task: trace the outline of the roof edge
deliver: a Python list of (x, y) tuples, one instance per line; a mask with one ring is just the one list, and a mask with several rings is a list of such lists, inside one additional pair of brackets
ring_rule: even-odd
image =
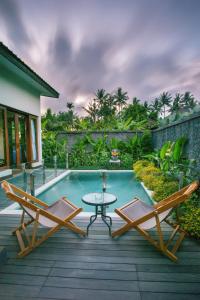
[(0, 55), (4, 56), (6, 58), (12, 63), (14, 64), (24, 72), (35, 81), (48, 91), (51, 95), (52, 96), (42, 95), (43, 96), (58, 98), (59, 97), (59, 93), (52, 87), (43, 79), (35, 72), (25, 63), (15, 54), (6, 46), (0, 41)]

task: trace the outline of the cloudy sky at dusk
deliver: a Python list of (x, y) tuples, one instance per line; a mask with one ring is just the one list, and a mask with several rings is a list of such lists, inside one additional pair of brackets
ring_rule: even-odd
[(167, 90), (173, 93), (178, 91), (183, 92), (189, 89), (199, 100), (200, 96), (200, 0), (194, 0), (73, 0), (0, 0), (0, 40), (4, 43), (48, 82), (59, 91), (61, 95), (59, 101), (49, 100), (44, 99), (42, 103), (42, 112), (49, 106), (55, 111), (63, 110), (67, 101), (73, 101), (78, 109), (92, 99), (95, 91), (99, 88), (103, 88), (112, 93), (119, 85), (128, 92), (130, 99), (134, 96), (149, 101), (154, 97)]

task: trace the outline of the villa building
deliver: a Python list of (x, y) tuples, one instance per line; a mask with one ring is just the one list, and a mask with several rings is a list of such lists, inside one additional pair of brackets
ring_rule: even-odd
[(13, 168), (18, 168), (23, 163), (30, 163), (30, 166), (35, 167), (41, 162), (42, 155), (41, 136), (41, 124), (40, 101), (40, 96), (59, 98), (59, 93), (46, 82), (2, 43), (0, 41), (0, 177), (4, 176), (9, 174)]

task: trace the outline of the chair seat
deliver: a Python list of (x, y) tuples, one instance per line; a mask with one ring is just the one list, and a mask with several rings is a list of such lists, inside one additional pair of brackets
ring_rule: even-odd
[[(150, 213), (156, 210), (155, 209), (153, 206), (149, 205), (142, 201), (138, 199), (138, 200), (130, 202), (130, 204), (119, 210), (124, 214), (124, 215), (133, 221), (134, 221), (143, 217), (149, 213)], [(140, 224), (139, 227), (143, 229), (150, 229), (156, 226), (156, 220), (154, 217)], [(159, 219), (161, 223), (164, 220), (171, 210), (172, 209), (169, 209), (164, 212), (160, 214), (159, 215)]]
[(72, 213), (76, 210), (74, 207), (73, 207), (68, 203), (64, 200), (62, 199), (60, 199), (54, 203), (47, 208), (45, 210), (60, 218), (64, 220), (65, 219)]
[[(72, 213), (76, 210), (74, 207), (73, 207), (63, 199), (60, 199), (54, 203), (47, 208), (43, 209), (46, 211), (50, 213), (55, 216), (59, 217), (60, 219), (64, 220)], [(46, 227), (50, 227), (50, 228), (55, 226), (58, 225), (57, 223), (44, 216), (40, 215), (38, 220), (40, 224)], [(24, 208), (31, 217), (35, 218), (36, 216), (36, 212), (30, 209), (26, 208)]]

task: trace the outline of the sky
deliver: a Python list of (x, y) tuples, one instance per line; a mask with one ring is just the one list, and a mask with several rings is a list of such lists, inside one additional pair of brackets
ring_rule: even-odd
[(97, 89), (103, 88), (109, 92), (114, 92), (119, 86), (129, 93), (130, 101), (134, 97), (150, 101), (164, 91), (168, 91), (172, 93), (191, 91), (198, 100), (200, 96), (200, 0), (194, 0), (47, 0), (0, 0), (0, 40), (5, 44), (60, 93), (60, 100), (43, 97), (41, 106), (42, 114), (49, 106), (55, 112), (66, 110), (66, 102), (73, 102), (78, 112), (82, 113), (82, 107), (92, 100)]

